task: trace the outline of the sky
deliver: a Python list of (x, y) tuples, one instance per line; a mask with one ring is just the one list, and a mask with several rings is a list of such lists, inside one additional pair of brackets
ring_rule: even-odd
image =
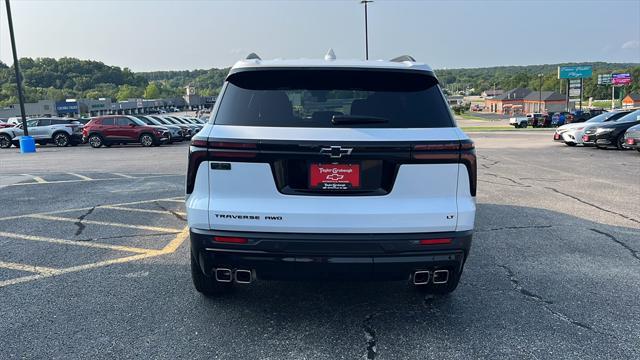
[[(288, 1), (92, 0), (11, 0), (18, 55), (22, 57), (72, 57), (95, 60), (137, 71), (204, 69), (229, 66), (252, 51), (264, 58), (322, 58), (329, 48), (333, 48), (338, 58), (364, 58), (364, 10), (358, 0)], [(417, 1), (377, 0), (369, 6), (369, 59), (389, 59), (402, 54), (409, 54), (437, 69), (595, 61), (620, 62), (640, 62), (640, 0), (602, 1), (514, 1)], [(0, 60), (8, 64), (13, 63), (4, 0), (0, 4)]]

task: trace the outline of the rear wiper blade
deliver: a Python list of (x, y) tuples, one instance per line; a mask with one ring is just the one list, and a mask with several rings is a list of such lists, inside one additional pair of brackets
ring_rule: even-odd
[(358, 124), (381, 123), (386, 123), (390, 121), (385, 118), (370, 116), (343, 115), (334, 115), (331, 121), (333, 125), (347, 125)]

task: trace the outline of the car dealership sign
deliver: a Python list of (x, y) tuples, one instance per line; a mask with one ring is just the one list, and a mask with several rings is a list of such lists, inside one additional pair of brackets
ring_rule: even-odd
[(558, 79), (572, 79), (591, 78), (593, 73), (592, 66), (589, 65), (585, 66), (558, 66)]

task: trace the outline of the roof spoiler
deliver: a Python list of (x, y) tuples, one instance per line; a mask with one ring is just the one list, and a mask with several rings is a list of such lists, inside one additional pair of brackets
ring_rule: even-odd
[(248, 55), (247, 55), (245, 59), (248, 60), (262, 60), (257, 54), (252, 52)]
[(402, 55), (389, 60), (392, 62), (403, 62), (407, 61), (412, 62), (416, 62), (416, 61), (412, 56), (408, 55)]

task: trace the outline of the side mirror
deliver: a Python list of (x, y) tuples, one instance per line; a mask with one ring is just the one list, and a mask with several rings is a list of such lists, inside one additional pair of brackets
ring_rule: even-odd
[(129, 126), (133, 128), (134, 127), (136, 127), (136, 124), (132, 123), (130, 123)]

